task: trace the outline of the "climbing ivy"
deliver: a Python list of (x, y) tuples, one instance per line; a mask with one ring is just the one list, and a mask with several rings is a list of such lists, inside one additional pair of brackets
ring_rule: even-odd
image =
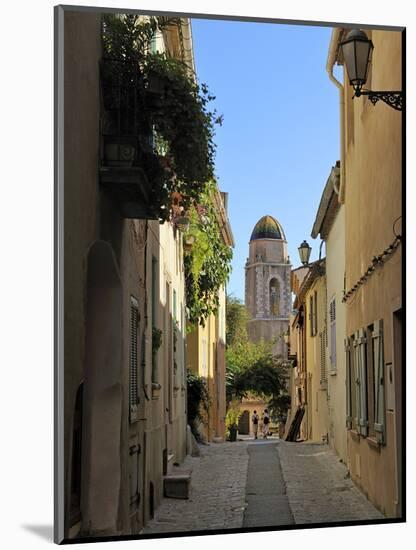
[(191, 250), (185, 252), (184, 260), (186, 287), (186, 300), (188, 311), (188, 319), (191, 325), (204, 324), (209, 315), (217, 312), (219, 301), (218, 293), (221, 287), (226, 284), (231, 270), (232, 250), (224, 241), (221, 234), (213, 201), (216, 186), (215, 182), (210, 182), (198, 205), (192, 205), (189, 209), (190, 224), (189, 235), (193, 236), (195, 241)]
[(192, 205), (189, 210), (190, 224), (189, 235), (193, 236), (195, 241), (191, 250), (186, 252), (184, 257), (185, 271), (186, 302), (188, 310), (188, 319), (191, 325), (204, 324), (209, 315), (217, 312), (219, 303), (218, 293), (221, 287), (226, 284), (231, 271), (232, 250), (224, 241), (221, 234), (213, 201), (213, 197), (216, 190), (216, 184), (212, 182), (207, 185), (207, 191), (202, 195), (201, 200), (197, 205)]

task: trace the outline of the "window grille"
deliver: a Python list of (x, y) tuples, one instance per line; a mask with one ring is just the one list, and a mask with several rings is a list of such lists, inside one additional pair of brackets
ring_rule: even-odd
[(138, 301), (133, 297), (131, 297), (130, 306), (130, 364), (129, 397), (130, 418), (130, 422), (137, 421), (139, 400), (138, 389), (138, 326), (139, 320)]

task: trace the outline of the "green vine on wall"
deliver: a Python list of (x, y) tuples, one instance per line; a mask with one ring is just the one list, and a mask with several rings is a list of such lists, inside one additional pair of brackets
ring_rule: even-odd
[(209, 315), (217, 312), (219, 303), (219, 290), (227, 281), (231, 270), (232, 250), (223, 240), (218, 222), (215, 208), (213, 202), (213, 197), (216, 190), (216, 183), (210, 182), (198, 205), (189, 207), (190, 227), (188, 234), (193, 236), (195, 241), (191, 250), (185, 252), (184, 258), (186, 289), (186, 300), (188, 311), (188, 319), (191, 325), (204, 324)]

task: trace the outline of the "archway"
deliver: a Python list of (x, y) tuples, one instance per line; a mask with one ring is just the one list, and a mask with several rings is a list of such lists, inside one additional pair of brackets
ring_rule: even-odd
[(82, 530), (84, 534), (107, 533), (117, 533), (117, 526), (121, 472), (120, 444), (122, 411), (121, 362), (122, 337), (121, 324), (122, 298), (120, 277), (112, 248), (107, 242), (97, 241), (91, 246), (88, 257), (87, 274), (85, 356), (85, 369), (83, 411), (83, 456), (81, 509), (83, 521)]
[(238, 430), (239, 434), (245, 435), (249, 435), (250, 431), (250, 418), (249, 411), (245, 410), (240, 417), (238, 425)]

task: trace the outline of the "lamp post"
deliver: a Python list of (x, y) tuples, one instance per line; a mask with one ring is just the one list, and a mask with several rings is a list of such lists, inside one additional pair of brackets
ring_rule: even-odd
[(354, 29), (348, 33), (346, 40), (340, 43), (350, 84), (352, 85), (355, 93), (354, 96), (359, 97), (362, 95), (367, 95), (374, 106), (380, 100), (396, 110), (402, 111), (403, 105), (402, 91), (375, 91), (362, 89), (368, 78), (368, 71), (372, 53), (374, 48), (373, 44), (364, 31), (358, 29)]
[(298, 248), (300, 260), (303, 265), (306, 266), (308, 265), (311, 252), (311, 248), (305, 239)]

